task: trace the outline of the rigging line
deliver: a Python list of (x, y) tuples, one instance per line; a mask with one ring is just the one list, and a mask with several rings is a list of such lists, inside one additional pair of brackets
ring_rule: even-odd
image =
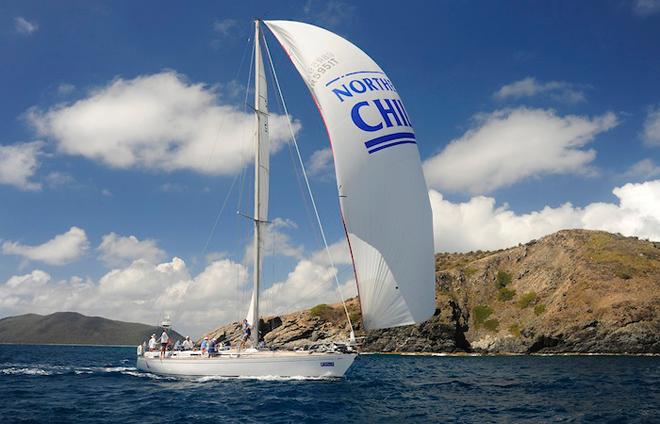
[[(236, 182), (236, 178), (235, 177), (219, 211), (217, 215), (203, 249), (202, 250), (202, 257), (205, 254), (209, 244), (217, 226), (228, 199)], [(228, 119), (220, 120), (220, 125), (218, 126), (218, 130), (211, 146), (211, 151), (208, 156), (206, 164), (208, 169), (208, 167), (214, 155), (216, 146), (221, 133), (224, 126)], [(244, 47), (242, 57), (234, 76), (234, 80), (238, 79), (245, 62), (245, 56), (252, 37), (248, 37)], [(185, 298), (185, 293), (180, 302), (175, 309), (174, 316), (178, 315)], [(249, 76), (248, 78), (248, 86), (249, 84)]]
[[(203, 256), (206, 252), (209, 244), (214, 234), (222, 214), (227, 204), (227, 202), (233, 190), (233, 188), (238, 178), (243, 173), (241, 172), (235, 176), (222, 204), (220, 211), (217, 215), (211, 230), (208, 236), (201, 254)], [(245, 55), (248, 49), (247, 48), (251, 40), (250, 36), (243, 51), (243, 55), (237, 72), (234, 78), (236, 80), (244, 63)], [(244, 111), (247, 100), (249, 82), (251, 78), (252, 66), (252, 58), (250, 64), (250, 69), (248, 77), (248, 82), (246, 86), (246, 90), (244, 105)], [(243, 147), (244, 139), (243, 140), (240, 146)], [(253, 45), (252, 51), (254, 51), (254, 42)], [(243, 193), (239, 192), (239, 196)], [(246, 167), (243, 167), (243, 171)], [(242, 147), (241, 152), (243, 151)]]
[[(305, 213), (305, 217), (310, 228), (315, 228), (315, 220), (312, 214), (309, 203), (301, 173), (298, 167), (298, 162), (294, 152), (293, 143), (288, 142), (287, 145), (293, 172), (302, 201)], [(317, 232), (313, 231), (311, 233), (313, 236), (316, 245), (321, 245), (322, 241)], [(274, 104), (277, 106), (277, 113), (283, 114), (284, 112), (279, 101)], [(274, 83), (274, 77), (271, 68), (268, 68), (270, 81)]]
[(292, 126), (290, 117), (281, 89), (274, 66), (268, 45), (264, 36), (263, 39), (269, 61), (273, 74), (280, 100), (284, 110), (291, 136), (291, 140), (293, 141), (303, 174), (310, 200), (312, 204), (323, 241), (328, 259), (334, 271), (333, 273), (338, 294), (339, 293), (346, 316), (352, 332), (353, 327), (344, 298), (337, 275), (337, 268), (336, 268), (330, 252), (325, 234), (320, 218), (316, 204), (307, 175), (304, 164)]
[[(253, 41), (252, 46), (248, 77), (246, 85), (244, 100), (243, 105), (243, 112), (247, 112), (247, 105), (250, 83), (252, 76), (252, 72), (254, 60), (254, 52), (256, 44)], [(241, 181), (239, 189), (239, 195), (237, 200), (237, 204), (236, 211), (240, 210), (243, 196), (243, 192), (245, 191), (245, 177), (247, 170), (247, 166), (243, 166), (241, 173)], [(242, 137), (242, 140), (240, 148), (241, 152), (246, 153), (244, 148), (247, 137)]]
[(209, 234), (201, 254), (203, 256), (206, 252), (209, 244), (213, 236), (222, 214), (227, 204), (229, 198), (233, 190), (234, 185), (238, 179), (240, 174), (236, 174), (228, 191), (223, 201), (221, 208), (216, 217), (215, 221)]
[[(211, 153), (207, 157), (207, 168), (212, 160), (215, 153), (216, 147), (218, 143), (218, 139), (219, 139), (223, 129), (228, 119), (225, 117), (221, 121), (217, 131), (216, 136), (212, 145)], [(242, 57), (237, 70), (234, 76), (233, 80), (237, 80), (241, 70), (245, 61), (245, 56), (247, 52), (248, 48), (250, 44), (251, 38), (249, 37), (246, 42), (243, 52)]]

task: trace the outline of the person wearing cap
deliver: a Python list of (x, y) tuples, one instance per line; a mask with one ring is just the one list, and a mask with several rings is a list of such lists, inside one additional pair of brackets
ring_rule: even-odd
[(190, 340), (190, 336), (186, 336), (186, 338), (183, 342), (182, 344), (183, 350), (193, 350), (194, 346), (193, 342)]
[(206, 335), (201, 343), (201, 346), (200, 346), (202, 354), (205, 354), (207, 351), (208, 347), (208, 343), (209, 337), (207, 336)]
[(248, 319), (244, 319), (242, 324), (243, 336), (240, 343), (240, 348), (241, 350), (245, 348), (246, 341), (250, 339), (251, 333), (251, 328), (247, 320)]
[(149, 351), (155, 351), (156, 349), (156, 335), (154, 334), (152, 334), (148, 344)]

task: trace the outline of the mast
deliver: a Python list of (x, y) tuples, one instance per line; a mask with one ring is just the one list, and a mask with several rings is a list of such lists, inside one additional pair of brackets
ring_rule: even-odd
[(255, 22), (255, 106), (254, 104), (256, 130), (255, 153), (255, 179), (254, 202), (254, 256), (253, 273), (254, 281), (252, 327), (252, 336), (254, 348), (258, 347), (259, 337), (259, 295), (262, 269), (263, 227), (268, 218), (269, 178), (269, 149), (268, 126), (267, 87), (260, 45), (260, 22), (257, 18)]

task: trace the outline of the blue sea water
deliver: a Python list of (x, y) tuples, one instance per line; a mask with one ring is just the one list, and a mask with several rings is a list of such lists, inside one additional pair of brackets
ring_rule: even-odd
[(380, 422), (530, 422), (660, 422), (660, 357), (600, 356), (442, 356), (362, 355), (344, 378), (331, 380), (197, 378), (193, 379), (166, 378), (136, 371), (134, 348), (0, 345), (0, 415), (2, 423), (25, 422), (62, 422), (219, 423)]

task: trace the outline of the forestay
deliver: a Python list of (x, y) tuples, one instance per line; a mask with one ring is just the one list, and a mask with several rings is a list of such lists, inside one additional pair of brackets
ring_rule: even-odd
[(399, 326), (421, 322), (429, 318), (435, 310), (432, 216), (415, 135), (409, 116), (391, 80), (371, 58), (348, 41), (326, 30), (308, 24), (285, 21), (265, 21), (267, 26), (281, 43), (309, 88), (325, 122), (333, 151), (341, 209), (353, 259), (365, 328), (372, 329)]

